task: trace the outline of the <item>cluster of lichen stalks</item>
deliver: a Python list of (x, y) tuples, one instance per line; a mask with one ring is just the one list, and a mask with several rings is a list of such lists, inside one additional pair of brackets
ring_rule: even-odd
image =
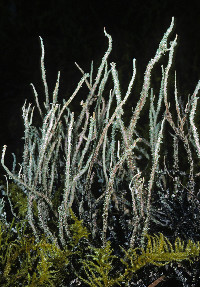
[[(8, 224), (8, 217), (1, 215), (0, 249), (1, 279), (2, 286), (45, 286), (130, 286), (137, 276), (138, 270), (150, 265), (164, 266), (168, 263), (199, 258), (200, 244), (189, 240), (185, 244), (178, 236), (172, 244), (162, 233), (151, 236), (150, 224), (153, 218), (152, 214), (153, 208), (152, 203), (155, 198), (154, 188), (160, 170), (159, 161), (164, 125), (166, 120), (175, 132), (173, 145), (174, 149), (174, 171), (178, 171), (179, 153), (178, 155), (179, 140), (183, 142), (189, 162), (189, 175), (188, 194), (195, 196), (194, 167), (192, 153), (189, 142), (200, 158), (200, 147), (198, 135), (194, 120), (197, 103), (197, 94), (200, 87), (200, 81), (188, 102), (182, 116), (178, 99), (175, 79), (175, 101), (179, 124), (174, 123), (167, 98), (168, 77), (178, 36), (168, 45), (167, 41), (174, 25), (174, 18), (164, 35), (154, 57), (150, 61), (146, 68), (141, 94), (127, 128), (122, 119), (124, 113), (123, 107), (131, 93), (136, 73), (135, 59), (133, 62), (133, 73), (126, 94), (122, 100), (118, 75), (115, 63), (111, 63), (110, 71), (107, 60), (112, 48), (112, 37), (103, 30), (109, 41), (109, 46), (98, 69), (96, 78), (93, 82), (93, 63), (91, 67), (91, 73), (87, 74), (78, 66), (83, 75), (75, 91), (67, 102), (63, 99), (63, 106), (57, 102), (60, 73), (50, 103), (44, 63), (44, 46), (41, 38), (42, 55), (41, 60), (41, 67), (46, 99), (43, 110), (39, 103), (36, 88), (32, 85), (42, 125), (38, 128), (33, 125), (33, 108), (25, 103), (22, 110), (25, 127), (23, 161), (18, 172), (16, 169), (16, 159), (13, 153), (14, 159), (12, 171), (4, 163), (6, 146), (3, 147), (1, 164), (13, 182), (3, 188), (10, 207), (10, 215), (16, 219)], [(136, 127), (141, 111), (149, 94), (152, 69), (166, 52), (169, 56), (167, 66), (162, 69), (162, 78), (156, 110), (154, 104), (153, 88), (150, 93), (149, 126), (149, 141), (139, 136)], [(89, 93), (85, 102), (81, 101), (82, 110), (78, 118), (70, 111), (69, 106), (84, 82), (88, 86)], [(146, 182), (142, 174), (139, 161), (149, 160), (149, 168), (145, 172)], [(110, 74), (114, 87), (107, 96), (105, 90)], [(177, 175), (174, 179), (174, 191), (178, 191), (182, 183)], [(186, 121), (189, 115), (190, 130), (187, 136), (184, 131)], [(163, 98), (165, 109), (163, 115), (159, 117)], [(168, 196), (179, 197), (174, 193)], [(1, 201), (1, 210), (3, 210), (3, 201)]]

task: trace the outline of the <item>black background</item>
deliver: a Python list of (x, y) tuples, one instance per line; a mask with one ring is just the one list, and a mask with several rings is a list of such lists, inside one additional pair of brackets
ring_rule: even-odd
[[(0, 145), (1, 151), (4, 144), (8, 145), (5, 161), (7, 165), (11, 167), (12, 157), (10, 153), (14, 152), (17, 156), (17, 162), (20, 162), (21, 154), (23, 150), (23, 134), (24, 130), (21, 109), (25, 100), (35, 105), (35, 100), (30, 83), (34, 84), (39, 95), (40, 102), (44, 102), (44, 90), (41, 78), (40, 61), (41, 52), (39, 36), (43, 38), (45, 50), (45, 65), (50, 94), (53, 90), (56, 82), (58, 70), (61, 72), (59, 99), (61, 104), (63, 98), (68, 99), (75, 89), (81, 77), (81, 73), (74, 64), (75, 60), (85, 72), (89, 72), (91, 61), (94, 60), (94, 67), (97, 68), (108, 46), (108, 41), (104, 34), (103, 27), (113, 38), (113, 49), (108, 62), (116, 62), (121, 84), (122, 92), (126, 90), (132, 74), (132, 61), (135, 57), (137, 72), (134, 96), (130, 100), (134, 108), (139, 98), (145, 68), (151, 58), (153, 58), (163, 35), (170, 25), (173, 15), (175, 19), (175, 26), (169, 40), (174, 40), (175, 35), (178, 34), (178, 42), (174, 59), (173, 69), (177, 71), (177, 81), (179, 94), (183, 99), (193, 92), (200, 77), (200, 24), (199, 9), (197, 5), (184, 6), (182, 1), (134, 1), (129, 0), (117, 1), (84, 1), (50, 0), (46, 1), (38, 0), (31, 1), (19, 0), (0, 0)], [(73, 110), (78, 109), (80, 101), (86, 94), (80, 94), (71, 105)], [(131, 113), (130, 104), (127, 110), (127, 114)], [(160, 64), (158, 70), (157, 75), (161, 74)]]

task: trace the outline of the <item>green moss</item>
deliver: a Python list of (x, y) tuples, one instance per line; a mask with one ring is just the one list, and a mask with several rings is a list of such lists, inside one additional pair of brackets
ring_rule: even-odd
[(179, 262), (184, 260), (188, 260), (193, 263), (192, 259), (199, 257), (200, 249), (200, 242), (195, 243), (190, 240), (186, 243), (179, 238), (176, 238), (175, 242), (173, 247), (169, 240), (161, 233), (158, 235), (151, 236), (146, 234), (147, 240), (146, 248), (142, 248), (130, 249), (127, 251), (124, 250), (125, 254), (125, 259), (120, 259), (126, 267), (122, 277), (126, 277), (130, 281), (134, 273), (145, 266), (150, 264), (158, 266), (163, 266), (172, 262)]
[[(126, 250), (122, 249), (124, 253), (124, 257), (120, 258), (113, 254), (110, 241), (108, 241), (105, 247), (96, 248), (93, 243), (89, 241), (90, 237), (86, 227), (84, 227), (82, 221), (77, 218), (72, 210), (70, 210), (71, 218), (70, 230), (72, 235), (69, 241), (70, 243), (66, 248), (62, 249), (56, 244), (48, 242), (48, 238), (41, 236), (40, 241), (36, 243), (35, 238), (29, 234), (25, 233), (26, 229), (26, 225), (19, 222), (15, 224), (14, 219), (9, 228), (1, 222), (0, 227), (0, 268), (2, 276), (0, 278), (0, 286), (62, 286), (65, 282), (69, 282), (76, 278), (82, 281), (83, 286), (99, 287), (126, 286), (134, 277), (139, 269), (149, 265), (162, 266), (174, 262), (186, 260), (191, 261), (199, 257), (200, 249), (200, 242), (195, 243), (190, 240), (186, 243), (179, 238), (176, 239), (173, 245), (162, 233), (153, 236), (147, 235), (146, 248), (133, 248)], [(85, 252), (83, 252), (81, 242), (85, 238)], [(17, 233), (17, 240), (13, 234), (13, 228)]]
[[(25, 219), (25, 218), (27, 214), (27, 197), (17, 184), (13, 183), (9, 183), (8, 186), (8, 195), (7, 193), (11, 206), (12, 204), (13, 209), (17, 214), (17, 216), (21, 219)], [(35, 200), (33, 200), (33, 210), (35, 215), (38, 216), (37, 204)]]
[(152, 236), (146, 234), (147, 240), (146, 248), (137, 248), (133, 249), (131, 248), (127, 251), (123, 249), (125, 256), (124, 258), (120, 258), (121, 263), (123, 264), (124, 268), (123, 272), (122, 272), (118, 262), (118, 272), (115, 271), (115, 277), (111, 276), (115, 267), (113, 261), (119, 262), (115, 259), (118, 258), (112, 254), (112, 250), (110, 246), (110, 242), (107, 242), (106, 248), (92, 248), (93, 251), (92, 254), (87, 256), (88, 258), (82, 262), (84, 267), (85, 272), (87, 279), (80, 277), (87, 285), (93, 287), (97, 286), (101, 287), (116, 286), (121, 286), (120, 283), (128, 284), (138, 270), (148, 265), (163, 266), (172, 262), (187, 260), (191, 262), (195, 258), (199, 257), (200, 249), (200, 242), (195, 243), (190, 240), (186, 243), (179, 238), (176, 239), (173, 247), (169, 240), (161, 234)]
[(104, 287), (120, 285), (120, 282), (124, 279), (120, 277), (114, 278), (110, 275), (113, 269), (113, 262), (117, 257), (113, 255), (112, 254), (113, 250), (111, 248), (111, 243), (108, 241), (105, 248), (92, 248), (93, 253), (92, 254), (87, 256), (89, 258), (82, 262), (84, 267), (85, 272), (87, 276), (87, 279), (80, 277), (84, 283), (85, 282), (88, 286), (94, 287), (98, 286), (100, 287)]
[(73, 221), (73, 222), (70, 226), (70, 230), (72, 234), (73, 241), (73, 245), (77, 245), (80, 239), (84, 237), (85, 237), (87, 240), (90, 234), (87, 229), (87, 228), (83, 226), (83, 221), (78, 219), (75, 215), (71, 208), (70, 207), (70, 212), (71, 218)]
[(84, 286), (98, 287), (126, 286), (132, 280), (139, 270), (149, 265), (162, 266), (174, 262), (188, 260), (192, 263), (194, 259), (199, 259), (200, 247), (200, 242), (195, 243), (190, 240), (186, 243), (177, 237), (173, 245), (162, 233), (152, 236), (146, 235), (147, 240), (145, 248), (131, 248), (127, 250), (122, 249), (124, 253), (123, 259), (115, 256), (111, 247), (111, 243), (109, 240), (105, 247), (97, 248), (91, 238), (87, 228), (83, 225), (83, 221), (78, 219), (72, 209), (70, 209), (69, 229), (71, 236), (68, 241), (66, 248), (60, 248), (57, 244), (49, 243), (48, 239), (43, 235), (40, 236), (40, 241), (36, 243), (35, 239), (28, 230), (28, 223), (25, 218), (27, 207), (27, 203), (23, 193), (15, 184), (9, 184), (9, 196), (15, 211), (17, 211), (22, 220), (15, 223), (14, 218), (10, 225), (0, 220), (0, 270), (2, 275), (0, 278), (0, 286), (62, 286), (65, 282), (70, 282), (77, 278), (83, 282)]
[[(45, 237), (42, 237), (39, 243), (35, 243), (35, 238), (28, 235), (24, 235), (22, 236), (19, 234), (19, 239), (12, 240), (12, 234), (13, 222), (8, 232), (2, 224), (0, 226), (0, 267), (2, 274), (0, 278), (0, 286), (20, 286), (17, 284), (24, 284), (22, 286), (58, 286), (55, 282), (61, 280), (62, 273), (62, 269), (66, 267), (69, 263), (69, 257), (71, 253), (68, 249), (62, 250), (55, 244), (48, 243)], [(19, 233), (19, 229), (16, 230)]]

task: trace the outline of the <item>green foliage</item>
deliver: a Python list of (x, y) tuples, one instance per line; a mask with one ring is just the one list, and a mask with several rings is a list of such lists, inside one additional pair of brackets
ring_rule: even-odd
[(127, 251), (122, 248), (125, 254), (125, 258), (120, 258), (121, 263), (125, 266), (125, 271), (120, 274), (119, 263), (117, 263), (118, 267), (118, 272), (114, 272), (118, 275), (114, 278), (110, 275), (114, 268), (113, 260), (117, 258), (117, 256), (112, 255), (113, 250), (111, 249), (110, 242), (108, 241), (105, 248), (92, 248), (94, 253), (88, 256), (89, 259), (84, 260), (83, 263), (84, 269), (88, 279), (80, 278), (91, 287), (100, 286), (98, 287), (111, 286), (119, 286), (122, 282), (127, 284), (133, 278), (134, 274), (140, 269), (151, 264), (157, 266), (163, 266), (171, 262), (175, 262), (179, 261), (188, 260), (192, 263), (192, 259), (199, 257), (200, 249), (200, 242), (195, 243), (189, 240), (187, 244), (179, 238), (176, 239), (173, 247), (169, 240), (160, 233), (160, 235), (153, 235), (155, 236), (146, 235), (148, 240), (145, 248), (131, 248)]
[(125, 254), (125, 259), (120, 259), (126, 267), (125, 272), (123, 276), (127, 277), (129, 281), (135, 272), (147, 265), (152, 264), (158, 266), (163, 266), (171, 262), (179, 261), (188, 260), (192, 262), (192, 258), (198, 257), (200, 252), (200, 242), (195, 243), (189, 240), (187, 244), (179, 238), (176, 238), (174, 245), (174, 248), (168, 239), (164, 237), (162, 233), (160, 233), (160, 236), (156, 235), (153, 236), (147, 235), (146, 236), (148, 240), (146, 248), (139, 248), (133, 249), (131, 248), (127, 251), (124, 250)]
[(113, 250), (111, 248), (111, 243), (108, 241), (105, 247), (106, 248), (92, 248), (93, 252), (93, 254), (87, 256), (88, 258), (89, 259), (83, 261), (84, 270), (87, 275), (87, 280), (81, 277), (80, 278), (86, 283), (90, 286), (93, 287), (99, 286), (100, 287), (105, 287), (114, 286), (115, 284), (119, 284), (119, 282), (123, 279), (119, 278), (112, 278), (110, 274), (113, 268), (113, 260), (117, 258), (116, 256), (112, 255)]
[[(0, 227), (0, 267), (2, 275), (0, 279), (1, 286), (16, 286), (16, 284), (24, 284), (21, 286), (62, 286), (63, 279), (70, 278), (70, 270), (74, 270), (74, 274), (87, 286), (95, 287), (97, 286), (102, 287), (123, 286), (134, 279), (134, 275), (140, 269), (149, 265), (162, 266), (174, 262), (186, 260), (191, 261), (199, 257), (200, 249), (200, 242), (195, 243), (190, 240), (186, 243), (179, 238), (176, 239), (173, 247), (171, 242), (162, 234), (151, 236), (146, 234), (147, 242), (145, 248), (129, 248), (127, 251), (122, 248), (125, 255), (123, 259), (113, 254), (110, 241), (107, 241), (105, 247), (96, 248), (89, 241), (89, 233), (86, 227), (83, 226), (82, 220), (78, 220), (71, 208), (70, 212), (71, 216), (71, 222), (70, 226), (71, 236), (70, 243), (67, 248), (62, 249), (54, 243), (49, 243), (43, 235), (37, 244), (34, 237), (25, 233), (26, 229), (25, 224), (19, 223), (15, 224), (14, 219), (9, 228), (1, 222)], [(79, 244), (84, 237), (87, 241), (87, 254), (84, 253)], [(17, 240), (13, 232), (15, 228), (17, 235)]]
[[(17, 215), (20, 219), (24, 219), (26, 217), (27, 211), (27, 197), (18, 185), (14, 183), (9, 183), (8, 186), (8, 191), (9, 189), (8, 196), (9, 200), (12, 207), (13, 207), (13, 211), (17, 211)], [(34, 213), (37, 217), (38, 216), (38, 212), (37, 207), (35, 199), (33, 202), (33, 207)]]
[(3, 275), (1, 276), (0, 281), (1, 286), (14, 286), (23, 283), (23, 286), (56, 286), (60, 279), (64, 268), (66, 277), (66, 267), (69, 263), (69, 257), (71, 253), (68, 249), (62, 250), (55, 244), (48, 243), (44, 236), (39, 243), (35, 243), (35, 238), (27, 235), (20, 235), (19, 226), (17, 226), (18, 239), (12, 240), (12, 231), (14, 220), (8, 231), (1, 223), (0, 228), (0, 268)]
[(25, 195), (17, 185), (13, 183), (10, 183), (9, 186), (9, 195), (14, 203), (14, 208), (18, 208), (18, 214), (19, 216), (24, 218), (27, 213), (27, 197)]
[(80, 239), (84, 237), (87, 239), (90, 234), (87, 229), (87, 228), (83, 226), (83, 220), (78, 220), (78, 219), (75, 215), (71, 208), (70, 207), (70, 211), (71, 219), (75, 222), (70, 225), (70, 229), (72, 233), (73, 243), (73, 245), (77, 245)]

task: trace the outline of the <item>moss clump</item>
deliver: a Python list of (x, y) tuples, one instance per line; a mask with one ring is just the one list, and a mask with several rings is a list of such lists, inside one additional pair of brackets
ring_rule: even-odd
[(186, 243), (179, 238), (175, 239), (174, 248), (172, 244), (162, 233), (152, 236), (146, 235), (147, 240), (145, 248), (131, 248), (126, 251), (122, 248), (124, 255), (123, 259), (113, 254), (110, 241), (107, 242), (105, 247), (96, 248), (90, 240), (90, 234), (71, 209), (70, 211), (71, 217), (70, 229), (71, 235), (65, 248), (61, 248), (55, 243), (49, 243), (47, 238), (42, 235), (39, 242), (36, 242), (34, 237), (25, 233), (26, 227), (25, 222), (17, 223), (13, 220), (9, 227), (1, 221), (0, 226), (0, 272), (1, 270), (0, 285), (4, 286), (62, 286), (68, 282), (82, 282), (83, 286), (100, 287), (123, 286), (128, 286), (129, 281), (133, 280), (138, 271), (148, 265), (161, 266), (174, 262), (179, 262), (185, 260), (191, 261), (199, 258), (200, 248), (200, 242), (195, 243), (190, 240)]
[[(14, 225), (14, 220), (8, 230), (1, 222), (0, 227), (0, 269), (1, 271), (0, 284), (2, 286), (57, 286), (55, 279), (60, 281), (63, 269), (69, 264), (69, 257), (71, 253), (68, 249), (62, 250), (55, 244), (49, 243), (43, 235), (39, 243), (35, 242), (35, 238), (27, 234), (26, 235), (20, 231), (19, 224)], [(16, 228), (18, 236), (18, 239), (13, 239), (13, 233)]]

